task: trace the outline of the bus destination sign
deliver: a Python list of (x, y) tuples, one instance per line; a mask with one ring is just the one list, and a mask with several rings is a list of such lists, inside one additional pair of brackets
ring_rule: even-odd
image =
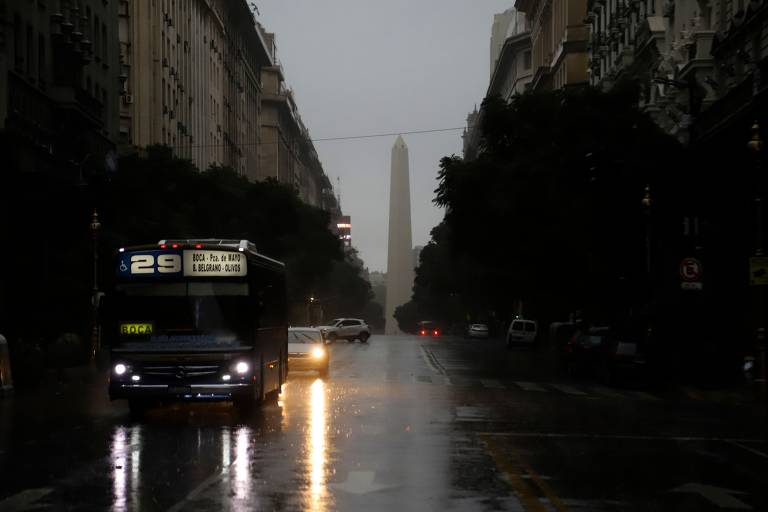
[(247, 275), (247, 263), (246, 256), (240, 252), (203, 250), (155, 250), (121, 253), (117, 263), (117, 276), (125, 278), (173, 278), (182, 276), (187, 277), (241, 277)]
[(201, 250), (184, 250), (184, 275), (197, 277), (206, 276), (220, 277), (235, 276), (245, 276), (247, 272), (246, 256), (240, 252)]

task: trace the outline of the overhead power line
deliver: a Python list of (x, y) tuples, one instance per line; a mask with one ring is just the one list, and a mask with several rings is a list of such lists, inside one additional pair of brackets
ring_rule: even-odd
[[(310, 139), (311, 142), (324, 142), (363, 139), (389, 137), (400, 135), (408, 135), (432, 133), (455, 131), (464, 130), (466, 127), (455, 127), (451, 128), (444, 128), (421, 130), (371, 134), (334, 137)], [(174, 148), (192, 149), (199, 148), (207, 148), (226, 147), (230, 145), (222, 143), (220, 144), (184, 144), (168, 145), (169, 147)], [(230, 144), (236, 146), (253, 146), (273, 144), (277, 144), (279, 142), (246, 142), (242, 143), (236, 143)]]

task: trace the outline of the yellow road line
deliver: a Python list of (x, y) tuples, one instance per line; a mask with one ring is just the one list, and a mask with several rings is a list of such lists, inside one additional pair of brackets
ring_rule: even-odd
[(526, 511), (533, 512), (547, 512), (547, 507), (538, 499), (536, 490), (521, 476), (526, 473), (557, 512), (567, 512), (568, 509), (551, 488), (530, 465), (526, 463), (517, 450), (511, 446), (505, 447), (512, 458), (506, 457), (498, 441), (498, 437), (480, 434), (488, 449), (489, 453), (497, 466), (507, 478)]

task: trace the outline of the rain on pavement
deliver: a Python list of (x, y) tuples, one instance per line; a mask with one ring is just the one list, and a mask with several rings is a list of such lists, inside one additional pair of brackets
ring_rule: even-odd
[(508, 350), (497, 340), (434, 339), (374, 336), (369, 344), (331, 344), (331, 373), (324, 381), (312, 373), (291, 373), (277, 404), (267, 405), (249, 417), (242, 417), (228, 404), (175, 404), (151, 410), (142, 421), (131, 421), (125, 402), (108, 402), (104, 372), (66, 375), (65, 384), (19, 393), (0, 402), (0, 508), (5, 512), (28, 510), (458, 510), (562, 511), (567, 510), (768, 510), (768, 494), (763, 486), (768, 470), (765, 416), (740, 402), (680, 391), (603, 387), (587, 380), (567, 380), (557, 375), (543, 350)]

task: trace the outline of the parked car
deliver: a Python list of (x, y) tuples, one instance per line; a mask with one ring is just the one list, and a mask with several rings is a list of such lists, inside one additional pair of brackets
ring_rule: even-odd
[(436, 337), (441, 335), (442, 331), (436, 322), (430, 321), (420, 321), (417, 325), (417, 331), (419, 336), (429, 336)]
[(484, 339), (489, 337), (489, 330), (487, 324), (471, 324), (468, 329), (468, 336), (471, 338), (480, 338)]
[(645, 377), (646, 361), (638, 335), (630, 332), (620, 333), (614, 332), (608, 327), (594, 327), (583, 331), (576, 331), (567, 345), (565, 351), (566, 368), (570, 375), (589, 375), (597, 378), (606, 384), (612, 384), (630, 378), (636, 379)]
[(538, 331), (536, 322), (532, 320), (520, 319), (514, 319), (509, 326), (506, 337), (507, 347), (510, 347), (515, 344), (531, 344), (535, 342), (537, 338)]
[(325, 345), (321, 331), (317, 328), (305, 327), (293, 327), (288, 329), (288, 363), (291, 370), (316, 370), (322, 378), (329, 374), (330, 359), (330, 355), (328, 350)]
[(366, 322), (362, 319), (344, 318), (339, 318), (334, 320), (328, 325), (319, 327), (324, 339), (328, 342), (333, 343), (338, 340), (344, 339), (350, 342), (358, 340), (362, 343), (367, 343), (371, 335), (370, 328)]

